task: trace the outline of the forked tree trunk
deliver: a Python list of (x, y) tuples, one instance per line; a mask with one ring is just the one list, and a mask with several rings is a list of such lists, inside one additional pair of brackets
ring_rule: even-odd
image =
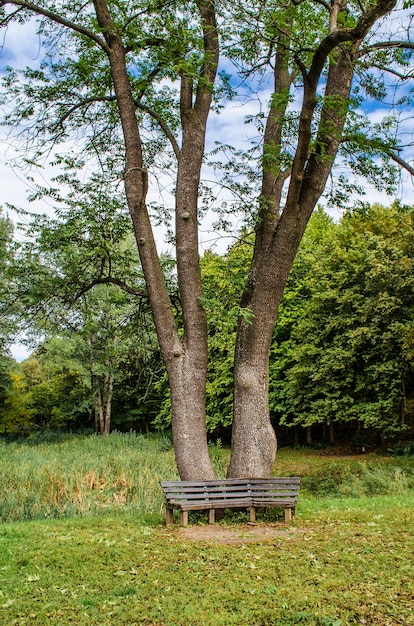
[[(336, 55), (328, 73), (324, 105), (321, 112), (316, 148), (310, 155), (310, 147), (312, 139), (311, 124), (317, 100), (316, 91), (319, 75), (330, 51), (324, 50), (318, 63), (314, 63), (315, 75), (309, 74), (305, 83), (303, 104), (299, 123), (298, 144), (291, 170), (288, 191), (283, 211), (279, 214), (283, 185), (286, 179), (286, 172), (267, 169), (263, 172), (261, 203), (256, 231), (255, 248), (242, 305), (250, 314), (250, 321), (243, 316), (239, 321), (236, 343), (234, 371), (234, 407), (231, 460), (228, 471), (228, 477), (267, 476), (271, 474), (276, 452), (276, 437), (271, 424), (268, 401), (268, 361), (274, 325), (287, 280), (308, 221), (323, 191), (339, 146), (345, 120), (353, 70), (353, 54), (358, 45), (343, 47)], [(264, 155), (268, 147), (280, 145), (283, 116), (278, 98), (274, 100), (279, 103), (276, 110), (271, 109), (266, 127)], [(288, 85), (285, 53), (282, 47), (277, 53), (275, 68), (275, 93), (284, 94)]]
[(205, 418), (205, 392), (207, 365), (207, 326), (202, 303), (201, 277), (198, 259), (198, 197), (201, 168), (203, 160), (206, 126), (212, 98), (212, 87), (216, 75), (218, 60), (218, 40), (213, 0), (201, 0), (197, 3), (203, 30), (204, 64), (201, 68), (198, 85), (194, 85), (184, 68), (181, 80), (180, 109), (182, 128), (182, 147), (173, 140), (172, 145), (178, 160), (176, 199), (176, 247), (177, 269), (184, 328), (183, 337), (179, 335), (159, 259), (146, 205), (148, 175), (143, 162), (141, 139), (135, 109), (135, 104), (128, 75), (124, 44), (110, 14), (106, 0), (94, 0), (98, 21), (106, 40), (108, 57), (121, 120), (126, 152), (125, 189), (159, 343), (168, 374), (171, 393), (173, 439), (177, 465), (181, 479), (208, 479), (214, 477), (214, 471), (209, 457)]

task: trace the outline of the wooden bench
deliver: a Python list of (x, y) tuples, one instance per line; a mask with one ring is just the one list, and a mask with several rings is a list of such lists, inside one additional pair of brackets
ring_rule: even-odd
[(188, 526), (188, 511), (208, 510), (208, 524), (213, 524), (215, 520), (215, 510), (220, 509), (250, 509), (250, 522), (256, 521), (256, 508), (283, 507), (285, 511), (285, 523), (289, 523), (296, 506), (299, 493), (300, 477), (279, 477), (274, 478), (226, 479), (207, 481), (184, 481), (168, 482), (164, 481), (160, 483), (166, 499), (166, 524), (172, 524), (174, 520), (174, 509), (179, 509), (181, 526)]

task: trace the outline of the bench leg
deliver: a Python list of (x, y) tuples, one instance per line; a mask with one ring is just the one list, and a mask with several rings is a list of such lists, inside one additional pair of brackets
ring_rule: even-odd
[(292, 509), (290, 508), (285, 508), (285, 524), (289, 524), (291, 522), (292, 516)]
[(250, 522), (253, 523), (256, 521), (256, 511), (255, 507), (250, 507)]
[(181, 526), (186, 527), (188, 526), (188, 511), (181, 511), (180, 514), (180, 522)]
[(208, 514), (208, 523), (210, 524), (214, 524), (215, 522), (215, 509), (209, 509)]
[(170, 525), (174, 523), (173, 516), (173, 509), (167, 508), (166, 508), (166, 524), (167, 526)]

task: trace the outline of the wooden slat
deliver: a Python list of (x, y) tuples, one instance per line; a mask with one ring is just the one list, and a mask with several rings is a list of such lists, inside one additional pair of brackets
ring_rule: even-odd
[(294, 507), (297, 503), (297, 499), (282, 499), (280, 500), (276, 499), (272, 499), (266, 500), (262, 499), (256, 500), (258, 499), (253, 498), (253, 503), (255, 506), (264, 508), (268, 506), (280, 506), (287, 507), (291, 506)]
[(201, 492), (168, 492), (165, 494), (168, 499), (181, 499), (185, 500), (189, 499), (200, 500), (210, 500), (228, 498), (228, 499), (253, 497), (258, 498), (272, 498), (276, 497), (281, 498), (285, 497), (288, 498), (294, 497), (298, 495), (298, 490), (287, 490), (286, 489), (279, 491), (275, 490), (263, 491), (247, 490), (249, 491), (238, 491), (234, 492), (227, 490), (209, 492), (205, 491)]
[(198, 501), (208, 500), (212, 501), (226, 498), (230, 500), (244, 498), (251, 498), (254, 494), (247, 492), (240, 492), (234, 493), (228, 492), (221, 493), (205, 494), (201, 494), (185, 493), (187, 494), (174, 493), (168, 494), (168, 499), (175, 500), (200, 500)]
[(266, 491), (271, 490), (279, 490), (284, 489), (295, 490), (299, 490), (299, 483), (291, 483), (287, 481), (275, 483), (275, 482), (262, 483), (248, 482), (246, 481), (237, 485), (231, 485), (225, 484), (218, 485), (214, 484), (210, 485), (206, 484), (188, 485), (184, 483), (175, 485), (161, 483), (164, 492), (169, 493), (180, 492), (187, 493), (185, 492), (200, 493), (205, 491), (211, 493), (225, 491), (234, 492), (246, 490), (250, 490), (257, 491), (262, 490)]
[(205, 502), (200, 502), (196, 503), (192, 502), (186, 502), (180, 503), (180, 507), (176, 507), (185, 510), (201, 510), (235, 508), (248, 508), (253, 505), (253, 502), (249, 502), (244, 499), (239, 501), (235, 500), (231, 501), (225, 501)]
[(183, 488), (200, 488), (204, 487), (211, 488), (215, 486), (221, 486), (225, 485), (227, 487), (250, 484), (253, 485), (262, 484), (264, 485), (285, 483), (290, 484), (300, 484), (300, 477), (273, 477), (271, 478), (251, 478), (229, 479), (223, 479), (208, 481), (161, 481), (162, 488), (172, 488), (176, 487)]

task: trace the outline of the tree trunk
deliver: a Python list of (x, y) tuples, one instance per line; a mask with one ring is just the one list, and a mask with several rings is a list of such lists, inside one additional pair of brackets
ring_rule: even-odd
[(182, 480), (206, 480), (214, 478), (214, 471), (209, 457), (205, 418), (205, 392), (204, 355), (200, 355), (201, 364), (199, 368), (195, 357), (185, 354), (176, 360), (169, 374), (171, 392), (172, 414), (172, 429), (175, 458), (179, 474)]
[(333, 422), (330, 422), (329, 425), (329, 442), (330, 444), (334, 444), (335, 442), (334, 430), (334, 426)]
[(95, 427), (96, 434), (104, 434), (104, 416), (103, 409), (102, 396), (98, 376), (92, 374), (92, 381), (94, 401)]
[[(329, 52), (325, 50), (319, 60), (317, 56), (305, 82), (303, 103), (299, 122), (298, 143), (291, 169), (286, 173), (274, 167), (270, 170), (264, 166), (261, 200), (257, 225), (254, 254), (241, 304), (249, 318), (245, 315), (239, 319), (236, 341), (234, 375), (234, 408), (231, 459), (228, 472), (228, 477), (267, 476), (271, 474), (276, 452), (276, 438), (271, 424), (268, 403), (268, 359), (274, 325), (287, 280), (308, 221), (323, 191), (339, 146), (345, 120), (353, 72), (353, 46), (343, 46), (330, 66), (325, 91), (326, 98), (321, 113), (315, 150), (310, 150), (312, 138), (311, 125), (317, 101), (316, 91), (319, 77)], [(283, 48), (278, 51), (275, 66), (275, 93), (283, 95), (289, 82), (286, 72), (286, 53)], [(268, 146), (276, 145), (281, 136), (281, 118), (272, 113), (272, 103), (265, 134), (264, 157)], [(284, 182), (289, 174), (290, 178), (284, 209), (279, 212)]]
[(197, 3), (202, 25), (205, 56), (197, 87), (193, 90), (193, 81), (183, 68), (181, 87), (180, 108), (182, 127), (182, 147), (173, 146), (178, 162), (176, 201), (176, 249), (177, 267), (184, 326), (183, 339), (178, 333), (169, 296), (162, 272), (146, 204), (148, 177), (143, 160), (141, 140), (127, 68), (124, 44), (109, 12), (106, 0), (94, 0), (97, 17), (108, 46), (107, 52), (122, 125), (126, 152), (125, 189), (160, 347), (167, 369), (171, 393), (173, 438), (178, 470), (182, 479), (208, 479), (214, 477), (214, 471), (209, 457), (205, 421), (205, 390), (207, 366), (207, 328), (202, 302), (201, 278), (198, 260), (198, 197), (200, 173), (203, 160), (206, 126), (212, 98), (212, 89), (218, 65), (218, 40), (213, 0), (203, 0)]
[(268, 400), (268, 360), (267, 353), (252, 350), (254, 358), (237, 358), (235, 363), (234, 382), (234, 416), (232, 434), (232, 452), (230, 464), (228, 470), (228, 477), (261, 477), (270, 475), (277, 448), (276, 437), (270, 419)]
[(113, 387), (114, 377), (112, 369), (105, 374), (103, 388), (104, 388), (103, 395), (103, 418), (104, 434), (109, 434), (111, 426), (111, 406), (113, 394)]
[(295, 426), (293, 427), (294, 439), (294, 445), (297, 446), (299, 445), (299, 431), (297, 426)]

